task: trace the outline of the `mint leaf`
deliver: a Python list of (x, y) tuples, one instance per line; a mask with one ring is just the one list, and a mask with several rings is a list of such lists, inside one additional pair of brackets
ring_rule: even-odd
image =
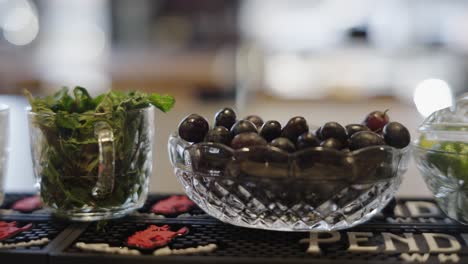
[(136, 91), (129, 92), (115, 91), (110, 91), (93, 98), (85, 88), (81, 87), (74, 87), (72, 95), (67, 87), (63, 87), (53, 95), (42, 98), (34, 98), (28, 90), (24, 92), (30, 103), (33, 112), (52, 112), (56, 113), (60, 111), (68, 113), (82, 113), (92, 111), (96, 113), (110, 113), (114, 111), (121, 110), (125, 111), (144, 108), (148, 107), (152, 105), (164, 112), (168, 112), (175, 104), (175, 99), (169, 95), (162, 95), (154, 93), (148, 94)]
[(175, 104), (175, 100), (172, 96), (166, 95), (151, 94), (149, 97), (150, 101), (152, 105), (158, 108), (164, 112), (168, 112), (174, 105)]
[(81, 113), (91, 109), (94, 109), (96, 106), (93, 100), (86, 89), (81, 87), (75, 87), (73, 93), (75, 97), (75, 101), (74, 104), (76, 112)]

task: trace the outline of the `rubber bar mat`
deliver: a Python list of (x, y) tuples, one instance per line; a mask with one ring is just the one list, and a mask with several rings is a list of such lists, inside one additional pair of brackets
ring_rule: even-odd
[[(382, 212), (369, 221), (369, 223), (394, 224), (454, 224), (455, 222), (447, 217), (439, 208), (433, 200), (427, 199), (398, 199), (392, 201)], [(173, 218), (202, 219), (216, 221), (195, 205), (188, 210), (184, 212), (165, 214), (159, 214), (151, 211), (152, 207), (159, 202), (175, 196), (176, 195), (165, 195), (151, 194), (148, 198), (143, 207), (126, 218), (149, 219)], [(32, 217), (43, 219), (49, 219), (51, 216), (49, 210), (40, 208), (26, 213), (18, 211), (12, 209), (12, 206), (18, 201), (35, 195), (28, 193), (11, 193), (5, 195), (5, 200), (3, 204), (0, 208), (0, 215), (10, 215), (13, 217), (22, 217), (28, 219)]]
[[(265, 231), (237, 227), (219, 223), (179, 223), (175, 220), (169, 221), (158, 220), (147, 222), (136, 222), (116, 221), (108, 223), (105, 227), (98, 227), (93, 224), (84, 229), (82, 233), (71, 236), (61, 249), (52, 253), (51, 263), (111, 263), (117, 261), (121, 264), (132, 263), (274, 263), (405, 263), (413, 262), (434, 263), (468, 263), (468, 247), (465, 239), (468, 239), (468, 227), (453, 225), (449, 227), (399, 225), (389, 226), (362, 225), (350, 230), (317, 234)], [(175, 236), (165, 247), (140, 249), (129, 243), (130, 236), (153, 227), (165, 228), (171, 233), (188, 228), (187, 234)]]
[[(188, 218), (192, 217), (197, 218), (212, 218), (208, 215), (196, 205), (190, 206), (187, 210), (180, 212), (162, 213), (152, 212), (153, 206), (162, 201), (175, 197), (180, 197), (186, 195), (165, 195), (153, 194), (148, 196), (144, 206), (129, 216), (129, 217), (148, 218)], [(19, 216), (23, 217), (28, 215), (31, 216), (43, 218), (48, 218), (52, 215), (50, 209), (45, 209), (40, 206), (31, 210), (21, 211), (14, 208), (15, 203), (25, 199), (36, 197), (36, 195), (31, 193), (7, 193), (3, 203), (0, 207), (0, 215), (4, 215)]]
[[(69, 231), (74, 229), (71, 224), (61, 221), (14, 220), (0, 216), (0, 244), (0, 263), (14, 263), (14, 261), (18, 261), (28, 263), (48, 263), (48, 257), (52, 249), (56, 248), (58, 244), (68, 237)], [(21, 230), (15, 231), (16, 227)], [(8, 233), (13, 231), (13, 234)]]
[[(6, 193), (3, 204), (0, 207), (0, 215), (25, 216), (33, 216), (42, 218), (46, 218), (50, 216), (51, 212), (49, 209), (44, 209), (37, 194), (31, 193)], [(29, 200), (29, 204), (20, 206), (16, 207), (18, 203), (25, 200)], [(31, 199), (36, 200), (31, 205)]]
[[(33, 194), (7, 194), (5, 203), (0, 211), (0, 225), (8, 224), (20, 229), (32, 223), (31, 228), (23, 230), (6, 239), (0, 239), (0, 263), (13, 263), (13, 261), (34, 261), (34, 263), (109, 263), (117, 261), (124, 263), (302, 263), (310, 262), (323, 263), (468, 263), (468, 226), (462, 226), (447, 218), (431, 199), (399, 199), (390, 203), (382, 212), (366, 223), (350, 230), (317, 234), (267, 231), (242, 228), (228, 225), (208, 216), (196, 206), (187, 207), (185, 212), (180, 211), (164, 215), (153, 213), (153, 207), (160, 202), (169, 200), (174, 195), (150, 195), (144, 206), (135, 213), (122, 219), (97, 224), (77, 223), (67, 223), (54, 218), (43, 209), (36, 210), (29, 213), (22, 213), (11, 209), (13, 204)], [(168, 244), (151, 244), (162, 239)], [(6, 232), (0, 228), (0, 238)], [(138, 243), (153, 245), (141, 247)]]
[(7, 193), (4, 198), (3, 204), (0, 205), (0, 209), (10, 209), (16, 201), (33, 195), (35, 194), (27, 193)]

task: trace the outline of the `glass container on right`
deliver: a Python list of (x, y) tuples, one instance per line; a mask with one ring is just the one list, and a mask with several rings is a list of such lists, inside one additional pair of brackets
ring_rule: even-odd
[(455, 105), (435, 112), (427, 118), (419, 128), (419, 136), (413, 143), (413, 153), (417, 166), (427, 185), (433, 194), (440, 208), (451, 218), (464, 224), (468, 224), (468, 94), (465, 94), (458, 98)]

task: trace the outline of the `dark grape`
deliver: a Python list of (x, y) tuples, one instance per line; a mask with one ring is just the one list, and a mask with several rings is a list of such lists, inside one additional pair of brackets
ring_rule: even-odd
[(282, 136), (287, 138), (291, 140), (292, 142), (296, 142), (298, 137), (302, 134), (308, 132), (309, 128), (306, 121), (303, 117), (297, 116), (292, 118), (291, 118), (285, 126), (282, 131)]
[(235, 149), (238, 149), (251, 146), (266, 145), (268, 145), (267, 144), (266, 140), (256, 133), (252, 132), (248, 132), (246, 133), (242, 133), (235, 136), (231, 142), (231, 147)]
[(319, 131), (320, 137), (323, 141), (330, 138), (334, 138), (339, 140), (343, 143), (347, 140), (347, 136), (345, 128), (338, 123), (336, 122), (328, 122), (322, 126)]
[(367, 126), (359, 124), (350, 124), (345, 127), (346, 129), (347, 134), (349, 138), (354, 134), (361, 131), (370, 131), (370, 130)]
[(230, 131), (226, 128), (222, 126), (218, 126), (214, 128), (210, 130), (209, 130), (205, 137), (205, 141), (210, 142), (219, 143), (223, 144), (228, 145), (230, 144), (231, 138)]
[(264, 138), (269, 142), (276, 138), (281, 136), (281, 130), (282, 132), (281, 124), (277, 121), (271, 120), (264, 123), (260, 130), (260, 135)]
[(387, 110), (383, 112), (381, 111), (374, 111), (368, 114), (365, 119), (363, 123), (365, 125), (372, 131), (375, 132), (381, 132), (383, 128), (389, 121), (389, 116), (386, 114), (388, 110)]
[(322, 138), (320, 132), (321, 127), (318, 128), (314, 131), (316, 132), (314, 132), (318, 139), (322, 140)]
[(320, 141), (317, 137), (317, 136), (310, 132), (308, 132), (303, 134), (298, 137), (296, 145), (298, 150), (300, 150), (312, 147), (316, 147), (320, 145)]
[(253, 123), (254, 123), (258, 130), (259, 129), (260, 129), (264, 123), (263, 119), (260, 117), (256, 115), (250, 115), (246, 117), (245, 116), (244, 120), (247, 120)]
[(355, 150), (370, 146), (385, 145), (385, 142), (383, 138), (379, 135), (371, 131), (362, 131), (354, 134), (350, 139), (349, 147), (351, 151)]
[(179, 125), (178, 132), (180, 137), (185, 140), (191, 142), (197, 143), (203, 141), (204, 138), (209, 129), (208, 121), (201, 116), (197, 114), (191, 114), (184, 119)]
[(228, 128), (226, 129), (231, 129), (231, 128), (236, 121), (236, 114), (234, 110), (230, 108), (224, 108), (220, 110), (215, 114), (214, 122), (214, 126), (222, 126)]
[(246, 120), (238, 120), (231, 128), (230, 133), (232, 138), (239, 134), (249, 132), (253, 132), (257, 133), (257, 129), (255, 125), (251, 122)]
[(407, 146), (410, 142), (410, 134), (407, 128), (401, 124), (397, 122), (389, 122), (383, 129), (383, 133), (385, 142), (389, 145), (396, 148), (403, 148)]
[(295, 151), (296, 149), (296, 148), (292, 142), (287, 138), (283, 137), (279, 137), (271, 141), (270, 145), (274, 147), (276, 147), (290, 153)]
[(340, 150), (341, 149), (345, 146), (344, 145), (341, 140), (334, 138), (328, 138), (321, 142), (320, 146), (324, 148)]

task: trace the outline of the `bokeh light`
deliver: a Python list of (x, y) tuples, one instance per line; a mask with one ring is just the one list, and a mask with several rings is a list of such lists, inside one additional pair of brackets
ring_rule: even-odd
[(39, 23), (37, 15), (33, 7), (30, 2), (23, 1), (19, 1), (16, 5), (12, 5), (12, 7), (6, 10), (3, 18), (1, 22), (1, 26), (3, 30), (3, 35), (6, 40), (11, 44), (20, 46), (29, 44), (36, 38), (39, 32)]
[(419, 83), (416, 87), (414, 91), (413, 99), (419, 113), (425, 117), (429, 116), (429, 115), (435, 111), (451, 106), (453, 102), (452, 90), (446, 81), (439, 79), (426, 79)]

